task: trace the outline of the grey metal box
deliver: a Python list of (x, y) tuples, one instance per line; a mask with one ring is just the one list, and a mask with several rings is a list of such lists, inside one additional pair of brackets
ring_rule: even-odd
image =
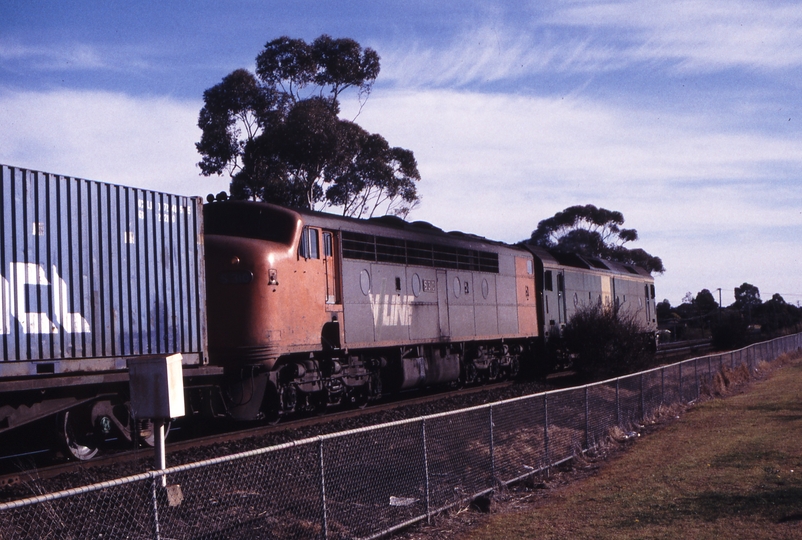
[(185, 415), (183, 384), (182, 362), (181, 353), (166, 357), (148, 358), (135, 358), (129, 360), (129, 379), (132, 415), (136, 418), (176, 418)]

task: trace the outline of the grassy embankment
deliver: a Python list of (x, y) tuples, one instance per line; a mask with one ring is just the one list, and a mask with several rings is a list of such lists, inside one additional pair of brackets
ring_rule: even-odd
[(680, 420), (644, 438), (618, 458), (604, 465), (597, 475), (555, 491), (539, 506), (512, 514), (496, 514), (467, 535), (472, 540), (507, 538), (570, 539), (596, 538), (633, 539), (647, 538), (684, 539), (802, 539), (802, 361), (796, 359), (786, 366), (773, 372), (768, 380), (756, 382), (745, 393), (703, 403), (684, 414)]

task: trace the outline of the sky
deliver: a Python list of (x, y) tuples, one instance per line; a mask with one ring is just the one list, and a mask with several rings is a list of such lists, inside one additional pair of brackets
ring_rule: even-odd
[(687, 292), (721, 289), (724, 306), (733, 301), (733, 289), (746, 281), (758, 287), (764, 300), (779, 292), (788, 303), (802, 302), (802, 186), (802, 5), (792, 1), (546, 1), (481, 2), (468, 0), (359, 2), (230, 0), (149, 2), (4, 0), (0, 14), (0, 163), (60, 174), (201, 197), (227, 189), (229, 178), (200, 176), (197, 121), (205, 90), (239, 67), (253, 70), (256, 56), (268, 41), (284, 36), (312, 41), (321, 34), (352, 38), (381, 55), (381, 74), (361, 111), (355, 99), (343, 98), (342, 115), (397, 146), (413, 150), (419, 164), (421, 203), (408, 218), (508, 242), (527, 239), (540, 221), (574, 204), (592, 204), (624, 213), (626, 227), (638, 229), (640, 239), (632, 244), (662, 258), (667, 272), (656, 276), (657, 297), (678, 305)]

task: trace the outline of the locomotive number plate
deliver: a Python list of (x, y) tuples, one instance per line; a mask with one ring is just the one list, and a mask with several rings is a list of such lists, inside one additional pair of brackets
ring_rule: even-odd
[(423, 280), (423, 286), (422, 288), (423, 292), (430, 292), (432, 293), (436, 291), (436, 280)]

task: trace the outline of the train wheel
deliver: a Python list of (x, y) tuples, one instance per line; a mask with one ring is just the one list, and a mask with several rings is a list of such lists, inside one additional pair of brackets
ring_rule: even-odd
[(267, 385), (262, 404), (261, 412), (266, 423), (270, 425), (275, 425), (279, 423), (281, 416), (282, 401), (278, 391), (272, 382)]
[(377, 399), (381, 398), (383, 390), (383, 386), (381, 377), (378, 371), (371, 372), (368, 381), (368, 397), (370, 398)]
[(476, 367), (472, 361), (467, 361), (464, 366), (464, 384), (470, 384), (476, 381), (478, 376), (477, 372)]
[(510, 362), (509, 373), (509, 379), (516, 379), (520, 371), (520, 362), (518, 356), (513, 356)]
[(350, 390), (348, 394), (348, 401), (351, 405), (360, 409), (364, 409), (367, 405), (369, 400), (369, 391), (367, 385)]
[(71, 411), (67, 410), (59, 414), (58, 419), (61, 437), (66, 449), (71, 456), (82, 461), (91, 459), (97, 454), (99, 450), (97, 438), (87, 415), (81, 415), (79, 411)]
[(488, 380), (492, 381), (497, 379), (499, 375), (499, 365), (497, 360), (493, 359), (490, 363), (488, 370)]
[(311, 413), (318, 416), (322, 416), (327, 412), (328, 402), (328, 394), (324, 390), (319, 392), (316, 392), (308, 396), (308, 403)]

